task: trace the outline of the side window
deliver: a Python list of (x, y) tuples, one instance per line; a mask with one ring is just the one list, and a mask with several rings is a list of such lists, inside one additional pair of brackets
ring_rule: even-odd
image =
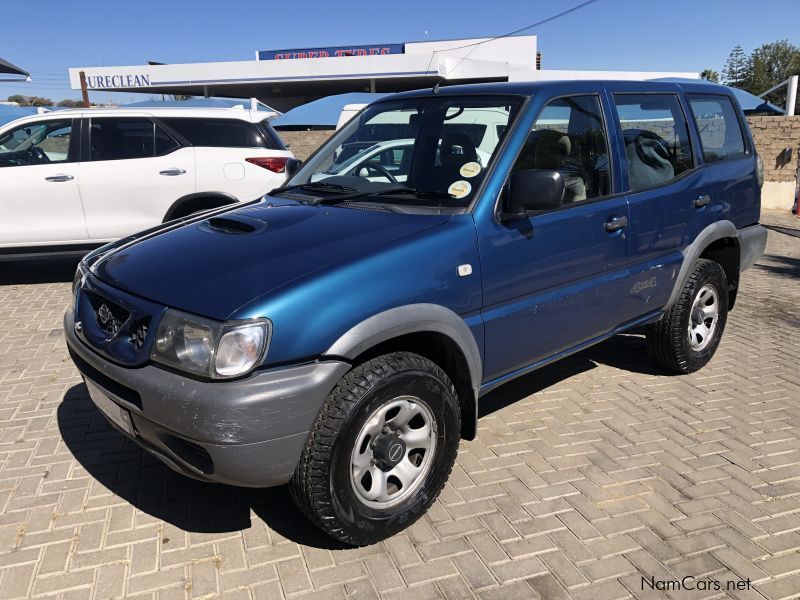
[(0, 138), (0, 167), (11, 166), (22, 166), (66, 162), (69, 158), (69, 149), (72, 130), (72, 119), (49, 120), (26, 124), (3, 134)]
[(691, 94), (687, 96), (699, 134), (705, 163), (744, 157), (746, 153), (744, 138), (736, 111), (731, 101), (727, 96), (699, 95)]
[(177, 142), (168, 134), (156, 125), (155, 128), (155, 156), (162, 156), (172, 152), (180, 148), (180, 144)]
[(594, 95), (580, 95), (553, 100), (547, 104), (539, 115), (512, 170), (551, 169), (561, 173), (566, 187), (565, 203), (577, 202), (611, 194), (611, 182), (606, 131), (604, 126), (599, 98)]
[(671, 180), (694, 166), (687, 122), (677, 96), (672, 94), (615, 94), (614, 98), (624, 140), (630, 190), (633, 191), (662, 184)]
[(145, 158), (154, 156), (154, 123), (145, 117), (111, 117), (109, 118), (95, 118), (91, 119), (90, 138), (90, 160), (97, 161)]
[(274, 148), (274, 141), (268, 138), (263, 128), (251, 122), (235, 119), (214, 118), (208, 119), (186, 118), (161, 118), (163, 123), (185, 138), (194, 146), (209, 147)]

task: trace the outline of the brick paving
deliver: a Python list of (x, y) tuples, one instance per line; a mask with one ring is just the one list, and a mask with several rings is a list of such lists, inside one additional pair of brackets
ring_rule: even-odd
[[(0, 598), (258, 598), (502, 598), (547, 599), (698, 598), (779, 599), (800, 597), (800, 242), (800, 221), (776, 213), (763, 218), (773, 225), (765, 258), (743, 277), (743, 287), (719, 351), (709, 367), (690, 376), (672, 376), (656, 369), (645, 355), (641, 336), (623, 335), (497, 390), (483, 400), (479, 440), (462, 443), (457, 465), (441, 497), (425, 517), (407, 531), (371, 548), (341, 549), (304, 522), (280, 490), (247, 490), (197, 483), (173, 473), (112, 430), (91, 403), (66, 352), (60, 326), (74, 264), (0, 268)], [(673, 580), (690, 575), (698, 591), (652, 591), (641, 579)], [(705, 580), (721, 582), (722, 591), (698, 589)], [(750, 589), (725, 589), (740, 579), (751, 581)]]

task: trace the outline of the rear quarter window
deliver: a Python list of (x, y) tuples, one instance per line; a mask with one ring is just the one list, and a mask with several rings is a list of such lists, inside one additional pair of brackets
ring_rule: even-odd
[(730, 98), (726, 96), (687, 94), (687, 98), (698, 130), (702, 148), (704, 163), (740, 158), (746, 156), (746, 149), (743, 132), (734, 106)]
[(211, 119), (168, 117), (159, 120), (184, 138), (193, 146), (255, 148), (282, 149), (277, 146), (275, 141), (261, 125), (236, 119)]

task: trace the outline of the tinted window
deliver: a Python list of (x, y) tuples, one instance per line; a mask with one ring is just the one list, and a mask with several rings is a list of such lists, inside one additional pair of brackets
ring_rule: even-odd
[(687, 123), (677, 96), (670, 94), (616, 94), (614, 98), (624, 138), (629, 184), (631, 190), (637, 190), (665, 183), (693, 167), (693, 160)]
[(260, 122), (257, 126), (262, 132), (267, 140), (270, 141), (269, 147), (273, 149), (286, 150), (286, 147), (282, 139), (278, 134), (266, 120)]
[(557, 99), (547, 104), (538, 117), (512, 170), (551, 169), (560, 172), (566, 186), (565, 203), (576, 202), (610, 194), (611, 188), (606, 134), (598, 96), (586, 95)]
[(159, 120), (174, 130), (194, 146), (218, 147), (271, 148), (275, 147), (273, 140), (266, 135), (262, 127), (252, 123), (235, 119), (166, 118), (165, 118)]
[(180, 146), (170, 135), (163, 131), (160, 127), (156, 126), (155, 129), (155, 156), (162, 156), (171, 152), (179, 148)]
[(90, 133), (90, 158), (94, 161), (144, 158), (154, 156), (154, 123), (147, 118), (133, 117), (113, 117), (111, 118), (92, 118)]
[(744, 139), (739, 120), (730, 98), (723, 96), (687, 95), (689, 102), (698, 130), (703, 151), (704, 162), (710, 162), (743, 157), (746, 153)]
[(24, 166), (28, 165), (66, 162), (69, 157), (69, 148), (72, 131), (72, 119), (50, 120), (27, 124), (5, 133), (0, 139), (0, 167), (7, 166)]

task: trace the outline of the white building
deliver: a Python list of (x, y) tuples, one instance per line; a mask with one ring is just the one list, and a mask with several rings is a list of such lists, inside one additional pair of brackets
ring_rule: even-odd
[(282, 111), (324, 96), (356, 91), (392, 92), (429, 87), (443, 77), (459, 83), (559, 79), (651, 79), (665, 77), (699, 78), (699, 73), (669, 72), (580, 71), (536, 70), (537, 35), (487, 38), (413, 42), (328, 48), (311, 48), (256, 52), (256, 59), (248, 61), (129, 66), (77, 67), (69, 69), (72, 89), (81, 89), (80, 73), (84, 72), (88, 90), (139, 92), (143, 93), (256, 98)]

